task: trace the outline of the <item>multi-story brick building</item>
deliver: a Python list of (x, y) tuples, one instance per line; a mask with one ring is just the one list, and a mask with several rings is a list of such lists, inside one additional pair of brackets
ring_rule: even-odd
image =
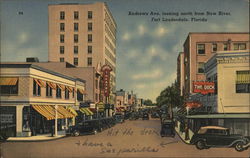
[(183, 97), (184, 83), (184, 52), (180, 52), (177, 59), (177, 83), (179, 87), (181, 97), (182, 95)]
[(249, 33), (245, 32), (212, 32), (208, 33), (206, 32), (202, 32), (200, 33), (189, 33), (189, 34), (183, 46), (184, 46), (184, 84), (183, 82), (184, 88), (184, 96), (188, 97), (189, 96), (194, 93), (192, 88), (193, 84), (193, 81), (203, 81), (206, 79), (204, 73), (204, 64), (216, 51), (239, 50), (244, 50), (249, 49)]
[(114, 95), (116, 87), (115, 88), (116, 82), (116, 25), (115, 21), (106, 4), (101, 2), (90, 4), (67, 4), (49, 5), (48, 9), (49, 21), (49, 61), (56, 62), (68, 62), (78, 67), (93, 67), (97, 68), (99, 64), (101, 66), (108, 64), (112, 69), (110, 80), (111, 80), (110, 96), (110, 100), (114, 102), (115, 98)]

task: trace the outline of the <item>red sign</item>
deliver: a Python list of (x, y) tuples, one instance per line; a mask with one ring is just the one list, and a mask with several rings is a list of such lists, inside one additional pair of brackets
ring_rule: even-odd
[(206, 94), (210, 93), (214, 93), (215, 91), (215, 87), (214, 82), (208, 82), (200, 81), (196, 81), (198, 82), (193, 82), (193, 92), (196, 93)]
[(112, 70), (112, 68), (108, 65), (104, 65), (101, 70), (102, 71), (103, 79), (103, 88), (104, 96), (108, 97), (110, 92), (110, 73)]
[(190, 108), (197, 108), (202, 106), (202, 104), (200, 102), (196, 101), (188, 101), (190, 102), (186, 102), (185, 105)]

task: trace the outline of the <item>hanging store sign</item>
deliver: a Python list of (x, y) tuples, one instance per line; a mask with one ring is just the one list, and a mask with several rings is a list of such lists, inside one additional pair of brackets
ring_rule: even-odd
[(203, 94), (214, 93), (215, 91), (215, 86), (214, 82), (209, 82), (199, 81), (195, 81), (197, 82), (193, 82), (193, 93), (199, 93)]
[(108, 65), (104, 65), (101, 70), (102, 71), (103, 83), (102, 81), (103, 85), (103, 90), (104, 96), (108, 97), (110, 92), (110, 73), (112, 70), (112, 68)]

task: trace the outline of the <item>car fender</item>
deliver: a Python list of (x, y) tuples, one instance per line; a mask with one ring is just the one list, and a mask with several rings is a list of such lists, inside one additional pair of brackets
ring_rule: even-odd
[(235, 143), (241, 142), (245, 145), (247, 142), (245, 140), (241, 139), (238, 139), (234, 141), (230, 144), (227, 146), (231, 147), (235, 145), (237, 144)]
[(192, 144), (196, 144), (197, 142), (201, 140), (205, 142), (206, 146), (207, 145), (206, 140), (205, 138), (199, 138), (195, 139), (192, 143)]

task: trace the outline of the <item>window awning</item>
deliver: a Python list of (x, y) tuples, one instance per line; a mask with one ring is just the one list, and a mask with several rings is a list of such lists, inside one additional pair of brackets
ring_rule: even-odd
[(89, 111), (89, 108), (80, 108), (80, 111), (85, 114), (89, 116), (89, 115), (93, 115), (93, 113), (90, 109)]
[(205, 118), (203, 119), (208, 118), (208, 119), (210, 118), (217, 119), (215, 118), (219, 119), (228, 118), (226, 119), (233, 118), (239, 118), (243, 119), (245, 118), (249, 119), (250, 118), (250, 114), (244, 113), (240, 114), (239, 112), (239, 114), (235, 113), (237, 114), (214, 114), (198, 115), (187, 115), (186, 117), (190, 119), (198, 119)]
[(66, 87), (66, 90), (67, 88), (69, 92), (73, 92), (73, 88), (68, 86), (64, 86)]
[(250, 84), (250, 71), (237, 71), (236, 76), (236, 83), (239, 84)]
[(56, 84), (51, 82), (47, 82), (48, 86), (52, 88), (52, 89), (56, 89)]
[(10, 78), (6, 77), (1, 77), (0, 80), (0, 85), (16, 85), (18, 80), (18, 78), (16, 77), (8, 77)]
[(65, 86), (60, 84), (57, 84), (57, 85), (63, 92), (65, 90)]
[(87, 92), (82, 89), (78, 88), (77, 90), (82, 94), (87, 94), (85, 93)]
[(34, 78), (34, 81), (41, 87), (46, 87), (46, 86), (45, 82), (41, 81), (43, 80), (37, 79)]
[[(56, 119), (55, 118), (55, 106), (49, 105), (32, 105), (32, 106), (36, 111), (42, 115), (48, 120)], [(57, 117), (58, 119), (71, 118), (76, 116), (67, 110), (62, 106), (58, 106), (57, 109)]]
[(67, 107), (67, 111), (68, 110), (76, 117), (78, 115), (76, 111), (71, 107)]
[(88, 108), (94, 113), (96, 113), (97, 112), (95, 108)]

